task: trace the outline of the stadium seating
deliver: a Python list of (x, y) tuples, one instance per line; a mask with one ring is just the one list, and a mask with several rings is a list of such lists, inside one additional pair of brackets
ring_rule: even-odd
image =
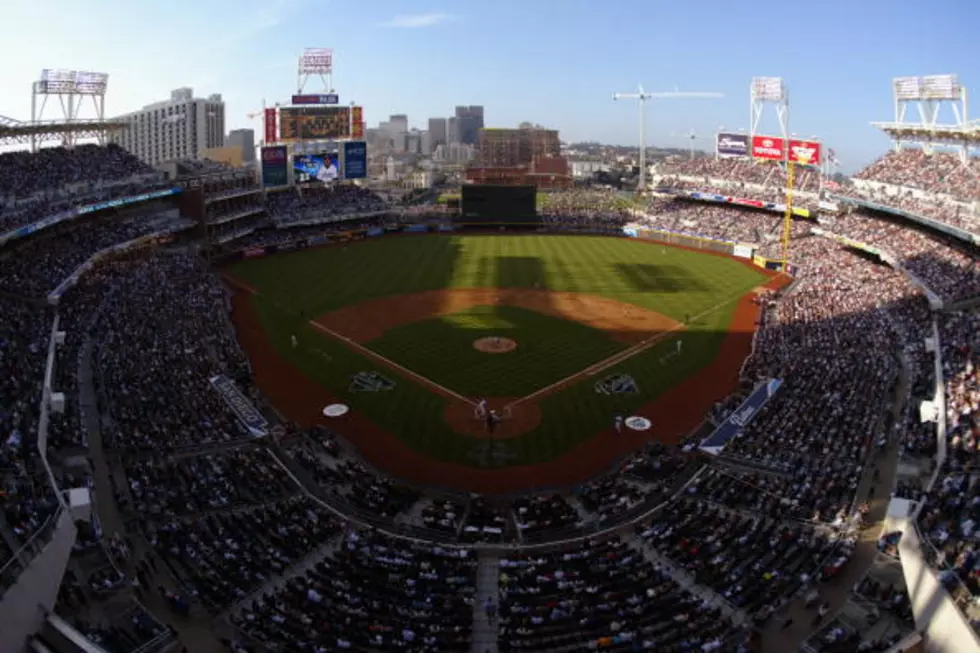
[(102, 146), (81, 145), (72, 149), (58, 148), (41, 149), (37, 153), (11, 152), (0, 154), (0, 233), (78, 206), (141, 193), (166, 187), (161, 175), (125, 150), (115, 145)]
[[(792, 294), (778, 300), (766, 300), (752, 357), (745, 367), (746, 387), (773, 376), (786, 380), (780, 391), (715, 461), (656, 445), (629, 457), (612, 473), (573, 490), (499, 500), (428, 493), (383, 476), (345, 450), (336, 434), (284, 424), (276, 446), (255, 440), (208, 385), (213, 375), (226, 374), (264, 411), (230, 322), (227, 291), (213, 271), (187, 248), (144, 249), (101, 261), (53, 308), (0, 296), (0, 471), (4, 485), (3, 518), (19, 547), (56, 511), (53, 490), (40, 466), (36, 440), (40, 388), (55, 309), (67, 338), (57, 351), (54, 385), (69, 397), (66, 412), (51, 416), (48, 439), (58, 478), (70, 487), (58, 453), (85, 446), (77, 373), (84, 342), (91, 343), (104, 447), (123, 469), (118, 494), (134, 534), (147, 541), (147, 560), (159, 561), (166, 602), (225, 615), (246, 635), (284, 650), (470, 650), (479, 602), (477, 570), (487, 543), (502, 547), (499, 619), (493, 625), (503, 650), (740, 650), (746, 639), (740, 624), (846, 569), (853, 547), (861, 481), (869, 477), (879, 448), (896, 439), (908, 454), (929, 457), (935, 450), (935, 427), (904, 416), (896, 427), (884, 420), (902, 364), (907, 365), (913, 395), (935, 381), (924, 339), (931, 335), (928, 303), (904, 274), (810, 232), (810, 222), (793, 222), (792, 252), (799, 269)], [(980, 389), (977, 380), (980, 323), (973, 312), (940, 317), (950, 456), (928, 496), (909, 485), (896, 491), (926, 501), (919, 520), (949, 587), (977, 596), (980, 574), (973, 541), (978, 487), (974, 479)], [(571, 191), (551, 196), (543, 212), (552, 228), (636, 224), (761, 245), (763, 254), (778, 252), (779, 216), (656, 197), (639, 218), (606, 193)], [(2, 290), (28, 299), (42, 298), (99, 249), (149, 232), (158, 225), (126, 218), (58, 228), (3, 251)], [(890, 251), (933, 290), (950, 300), (980, 295), (980, 280), (968, 255), (933, 236), (875, 216), (856, 213), (839, 217), (827, 228)], [(366, 190), (341, 186), (273, 195), (268, 208), (284, 223), (310, 216), (340, 216), (383, 208)], [(161, 632), (160, 624), (135, 611), (127, 634), (80, 620), (81, 629), (104, 642), (145, 642)], [(81, 591), (118, 590), (135, 575), (119, 554), (100, 571), (64, 583)], [(243, 239), (242, 246), (275, 243), (324, 233), (324, 227), (266, 229)], [(306, 473), (314, 486), (300, 486), (281, 466), (278, 457)], [(770, 167), (745, 174), (763, 186), (781, 173)], [(582, 537), (639, 519), (633, 532)], [(99, 535), (85, 532), (79, 547), (94, 547)], [(0, 566), (14, 551), (0, 537)], [(558, 547), (508, 553), (513, 545)], [(713, 417), (723, 419), (733, 403), (724, 401)], [(693, 585), (681, 584), (674, 573), (691, 575)], [(59, 610), (81, 612), (69, 599)]]
[(278, 223), (286, 223), (317, 219), (336, 219), (348, 215), (373, 212), (385, 210), (388, 206), (382, 198), (370, 190), (351, 184), (338, 184), (329, 186), (319, 185), (308, 185), (268, 195), (267, 211)]

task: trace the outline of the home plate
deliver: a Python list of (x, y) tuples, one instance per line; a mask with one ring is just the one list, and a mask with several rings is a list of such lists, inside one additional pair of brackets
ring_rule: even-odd
[(630, 429), (636, 431), (644, 431), (648, 430), (652, 427), (652, 423), (646, 418), (638, 416), (631, 416), (625, 419), (625, 425)]
[(332, 404), (325, 407), (322, 412), (324, 416), (331, 418), (341, 417), (349, 412), (349, 405), (337, 403), (339, 404)]

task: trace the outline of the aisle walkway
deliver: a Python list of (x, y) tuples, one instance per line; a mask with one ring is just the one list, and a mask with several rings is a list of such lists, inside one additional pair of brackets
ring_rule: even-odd
[(484, 606), (484, 602), (490, 596), (499, 613), (499, 599), (500, 557), (495, 553), (484, 552), (480, 554), (479, 565), (477, 572), (476, 585), (477, 589), (473, 607), (473, 623), (471, 653), (498, 653), (498, 632), (497, 619), (490, 620)]

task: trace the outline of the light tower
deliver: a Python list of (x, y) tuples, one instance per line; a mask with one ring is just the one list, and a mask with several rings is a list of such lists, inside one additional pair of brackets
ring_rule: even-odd
[(638, 100), (640, 108), (639, 174), (637, 192), (645, 191), (646, 181), (646, 102), (651, 99), (660, 98), (721, 98), (724, 94), (712, 92), (686, 92), (674, 91), (649, 93), (644, 91), (642, 85), (638, 85), (638, 93), (613, 93), (613, 100), (629, 99)]
[(750, 90), (750, 142), (756, 136), (766, 105), (774, 105), (780, 128), (780, 135), (783, 139), (784, 160), (788, 158), (789, 120), (790, 116), (789, 98), (783, 79), (778, 77), (756, 77), (752, 79)]
[[(62, 110), (62, 119), (67, 124), (80, 122), (93, 123), (105, 123), (105, 96), (107, 88), (108, 74), (84, 71), (43, 69), (40, 78), (32, 84), (31, 121), (34, 125), (41, 124), (49, 96), (57, 97)], [(87, 97), (91, 98), (95, 113), (95, 117), (81, 118), (83, 99)], [(73, 147), (77, 132), (69, 130), (64, 133), (64, 147)], [(36, 152), (38, 144), (37, 136), (31, 136), (31, 150)], [(105, 133), (100, 131), (97, 135), (99, 142), (104, 144)]]
[[(967, 89), (961, 84), (956, 74), (944, 74), (919, 77), (902, 77), (893, 79), (894, 123), (872, 122), (874, 126), (881, 128), (893, 138), (896, 149), (900, 149), (905, 141), (913, 141), (920, 144), (925, 152), (931, 154), (936, 143), (955, 148), (965, 163), (968, 159), (968, 146), (958, 137), (960, 132), (973, 126), (968, 117)], [(940, 123), (940, 113), (944, 104), (950, 107), (954, 122)], [(916, 105), (919, 122), (908, 121), (908, 110), (912, 105)]]
[(297, 94), (303, 94), (310, 77), (315, 76), (319, 78), (323, 86), (317, 92), (333, 93), (332, 80), (332, 49), (326, 48), (306, 48), (298, 60), (297, 77)]

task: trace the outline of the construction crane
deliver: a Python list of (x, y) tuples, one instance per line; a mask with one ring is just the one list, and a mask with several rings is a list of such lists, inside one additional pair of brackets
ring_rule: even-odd
[(690, 151), (689, 155), (690, 161), (694, 159), (694, 142), (702, 137), (697, 135), (693, 128), (687, 133), (672, 133), (670, 137), (679, 138), (685, 138), (690, 140)]
[(645, 191), (646, 181), (646, 102), (651, 99), (695, 99), (720, 98), (725, 96), (721, 93), (711, 92), (682, 92), (678, 90), (662, 92), (645, 92), (642, 85), (638, 85), (638, 93), (613, 93), (613, 100), (639, 100), (640, 114), (639, 179), (637, 187), (637, 192)]

